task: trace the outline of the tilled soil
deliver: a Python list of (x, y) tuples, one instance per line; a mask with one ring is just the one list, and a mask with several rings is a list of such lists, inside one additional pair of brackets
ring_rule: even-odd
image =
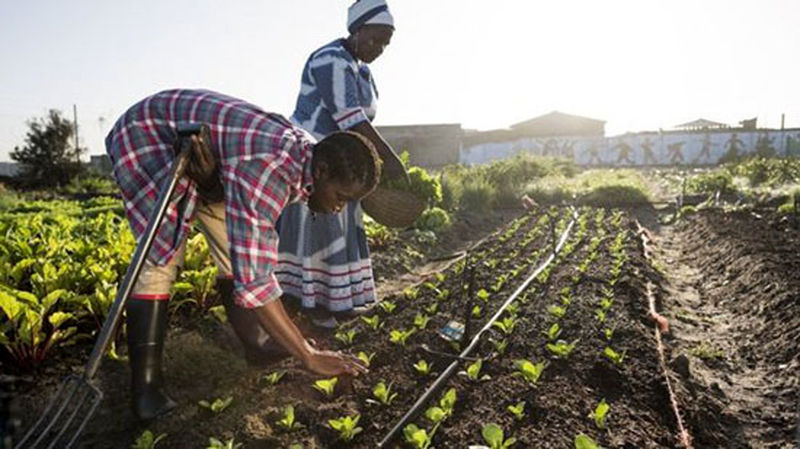
[(752, 212), (733, 212), (705, 211), (689, 217), (674, 227), (665, 227), (656, 235), (657, 261), (669, 280), (663, 299), (673, 330), (671, 365), (678, 379), (685, 418), (697, 448), (790, 448), (800, 446), (800, 382), (800, 280), (797, 275), (800, 265), (800, 255), (797, 251), (800, 235), (787, 219), (774, 215), (762, 215)]

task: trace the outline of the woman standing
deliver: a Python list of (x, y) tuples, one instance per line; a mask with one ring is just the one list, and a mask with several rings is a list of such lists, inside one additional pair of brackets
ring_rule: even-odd
[[(394, 21), (385, 0), (359, 0), (348, 9), (348, 37), (336, 40), (314, 51), (307, 61), (302, 74), (301, 90), (291, 120), (319, 139), (339, 130), (355, 131), (373, 142), (384, 164), (383, 173), (389, 178), (405, 175), (404, 167), (392, 149), (371, 124), (376, 112), (377, 90), (368, 65), (380, 56), (389, 44), (394, 31)], [(299, 299), (304, 309), (312, 309), (313, 323), (324, 328), (334, 328), (338, 323), (332, 314), (351, 312), (355, 308), (375, 301), (375, 290), (361, 207), (359, 201), (351, 201), (340, 214), (328, 216), (316, 216), (304, 205), (292, 205), (284, 211), (279, 223), (280, 241), (279, 265), (276, 275), (285, 293)]]

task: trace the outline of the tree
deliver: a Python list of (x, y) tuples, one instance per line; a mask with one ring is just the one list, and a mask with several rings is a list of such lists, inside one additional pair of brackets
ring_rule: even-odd
[(75, 148), (71, 139), (75, 130), (70, 122), (57, 110), (50, 110), (46, 117), (31, 120), (27, 123), (30, 128), (26, 135), (25, 146), (14, 148), (10, 155), (12, 159), (20, 164), (20, 172), (19, 176), (32, 185), (37, 186), (46, 186), (65, 185), (72, 178), (81, 172), (80, 155), (85, 152), (85, 148)]

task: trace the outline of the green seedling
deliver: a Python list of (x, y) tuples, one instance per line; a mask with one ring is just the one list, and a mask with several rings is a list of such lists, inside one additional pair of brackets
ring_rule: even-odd
[(334, 393), (335, 387), (338, 381), (338, 377), (333, 377), (329, 379), (321, 379), (314, 382), (313, 387), (327, 397), (331, 397)]
[(723, 358), (725, 355), (724, 351), (704, 342), (701, 342), (696, 346), (690, 349), (689, 354), (695, 357), (705, 360), (712, 360), (716, 359)]
[(150, 430), (146, 430), (141, 434), (139, 435), (135, 441), (130, 447), (133, 449), (155, 449), (157, 444), (168, 435), (164, 433), (155, 436)]
[(379, 302), (379, 305), (387, 314), (391, 314), (397, 308), (396, 304), (390, 301), (386, 300)]
[(438, 308), (438, 303), (433, 303), (428, 306), (423, 308), (427, 315), (431, 316), (435, 314), (437, 312)]
[(218, 414), (224, 411), (233, 401), (233, 397), (230, 396), (224, 399), (220, 398), (215, 399), (211, 402), (204, 400), (199, 401), (198, 405), (210, 411), (215, 414)]
[(595, 312), (595, 316), (597, 321), (601, 323), (604, 323), (607, 317), (607, 314), (605, 310), (601, 309), (596, 309)]
[(471, 313), (472, 317), (475, 318), (479, 318), (481, 317), (481, 313), (482, 311), (481, 306), (477, 305), (475, 305), (472, 310)]
[(398, 396), (398, 393), (394, 393), (390, 390), (392, 385), (391, 383), (387, 386), (384, 381), (380, 381), (373, 389), (373, 396), (377, 399), (380, 404), (386, 405), (390, 405), (393, 400)]
[(547, 331), (542, 331), (543, 334), (547, 337), (549, 341), (553, 341), (557, 339), (560, 335), (562, 331), (561, 326), (557, 323), (553, 323)]
[(621, 365), (623, 362), (626, 354), (626, 350), (624, 350), (620, 353), (616, 352), (612, 347), (606, 346), (603, 352), (604, 356), (610, 360), (617, 365)]
[(521, 401), (516, 404), (507, 406), (507, 410), (513, 415), (515, 419), (519, 421), (523, 419), (525, 415), (524, 411), (526, 403), (525, 401)]
[(561, 289), (560, 294), (561, 301), (564, 306), (568, 306), (571, 304), (572, 300), (571, 288), (569, 287), (565, 287)]
[(457, 396), (455, 388), (451, 388), (443, 395), (439, 402), (439, 407), (445, 412), (445, 416), (449, 416), (452, 415), (456, 401), (457, 401)]
[(234, 438), (231, 439), (224, 442), (214, 437), (209, 437), (209, 443), (206, 449), (237, 449), (243, 446), (241, 443), (235, 443)]
[(350, 441), (359, 433), (363, 430), (362, 428), (357, 426), (360, 417), (359, 413), (353, 416), (345, 416), (338, 419), (332, 419), (328, 421), (331, 428), (339, 432), (339, 439), (346, 442)]
[(566, 308), (561, 306), (555, 305), (550, 305), (547, 309), (548, 313), (555, 317), (559, 319), (563, 318), (566, 314)]
[(511, 303), (513, 304), (508, 305), (506, 309), (506, 313), (511, 317), (512, 317), (516, 318), (519, 312), (519, 305), (515, 303)]
[(508, 346), (508, 340), (504, 338), (504, 339), (500, 340), (492, 339), (490, 338), (489, 340), (492, 344), (495, 350), (498, 354), (499, 355), (503, 355), (505, 352)]
[(440, 423), (446, 419), (448, 415), (441, 407), (434, 406), (427, 409), (425, 413), (425, 417), (433, 423), (436, 424)]
[(440, 284), (446, 280), (446, 275), (440, 272), (437, 272), (433, 274), (437, 284)]
[(335, 338), (339, 341), (346, 346), (351, 346), (358, 332), (354, 329), (351, 329), (347, 331), (339, 331), (335, 333)]
[(541, 362), (535, 364), (527, 360), (523, 359), (516, 361), (517, 371), (513, 374), (522, 377), (533, 387), (536, 386), (538, 381), (546, 366), (546, 362)]
[(403, 290), (404, 297), (409, 300), (413, 300), (417, 299), (419, 292), (420, 291), (416, 288), (412, 287), (408, 287)]
[(602, 449), (597, 442), (596, 442), (590, 437), (582, 433), (577, 435), (575, 439), (574, 444), (575, 449)]
[(614, 332), (614, 330), (610, 328), (604, 328), (604, 331), (603, 329), (605, 339), (610, 341), (612, 339)]
[(491, 449), (508, 449), (516, 443), (516, 438), (511, 438), (505, 439), (503, 430), (496, 424), (490, 423), (483, 426), (481, 433), (485, 442), (488, 444)]
[(303, 427), (300, 423), (296, 421), (294, 408), (292, 405), (288, 405), (284, 410), (284, 414), (283, 418), (275, 422), (278, 426), (288, 431), (299, 429)]
[(606, 311), (612, 307), (613, 303), (613, 298), (604, 298), (602, 299), (601, 299), (599, 304), (601, 309), (605, 311)]
[(377, 331), (384, 324), (380, 321), (380, 317), (377, 315), (375, 315), (371, 317), (367, 317), (363, 316), (362, 315), (361, 320), (369, 326), (372, 330)]
[(413, 327), (405, 331), (401, 330), (390, 330), (390, 341), (393, 343), (398, 344), (405, 347), (407, 339), (413, 334), (415, 333), (416, 329)]
[(590, 414), (590, 418), (594, 419), (597, 429), (605, 429), (605, 423), (606, 417), (610, 409), (609, 404), (603, 398), (597, 405), (594, 411)]
[(357, 358), (363, 362), (366, 367), (369, 367), (373, 358), (375, 357), (375, 353), (373, 352), (369, 354), (366, 353), (362, 351), (359, 351), (356, 356)]
[(506, 317), (501, 320), (494, 321), (491, 325), (499, 329), (507, 336), (513, 333), (515, 327), (517, 323), (516, 319), (512, 317)]
[(427, 325), (430, 320), (430, 317), (426, 315), (420, 314), (422, 313), (417, 313), (414, 319), (414, 321), (413, 325), (420, 330), (421, 330), (425, 329)]
[(408, 424), (403, 430), (404, 439), (413, 449), (427, 449), (430, 447), (432, 439), (432, 434), (429, 435), (425, 429), (420, 428), (414, 424)]
[(488, 292), (484, 289), (480, 289), (476, 294), (477, 298), (483, 301), (484, 302), (488, 302), (490, 296)]
[(566, 358), (573, 351), (578, 340), (576, 340), (571, 343), (569, 343), (563, 340), (559, 340), (555, 343), (548, 343), (545, 348), (558, 358)]
[(492, 378), (487, 374), (481, 375), (480, 371), (481, 372), (483, 361), (479, 359), (466, 367), (468, 368), (464, 371), (461, 371), (459, 374), (468, 376), (467, 377), (471, 380), (476, 382), (489, 380)]
[(440, 301), (442, 301), (447, 300), (450, 296), (450, 290), (446, 289), (439, 290), (437, 289), (436, 295), (436, 299)]
[(426, 376), (430, 373), (432, 366), (431, 364), (424, 360), (421, 360), (414, 364), (413, 367), (420, 376)]
[(227, 322), (227, 316), (223, 305), (214, 306), (209, 308), (208, 311), (219, 323), (224, 324)]
[(271, 385), (276, 385), (282, 378), (286, 373), (286, 371), (276, 371), (265, 375), (261, 377), (261, 380)]

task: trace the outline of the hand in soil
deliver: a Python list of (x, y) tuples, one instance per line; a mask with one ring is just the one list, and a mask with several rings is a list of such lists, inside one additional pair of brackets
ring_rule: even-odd
[(320, 375), (329, 376), (337, 376), (342, 374), (346, 374), (354, 376), (368, 372), (368, 370), (360, 360), (353, 356), (338, 352), (313, 349), (305, 364), (305, 366), (308, 370)]

